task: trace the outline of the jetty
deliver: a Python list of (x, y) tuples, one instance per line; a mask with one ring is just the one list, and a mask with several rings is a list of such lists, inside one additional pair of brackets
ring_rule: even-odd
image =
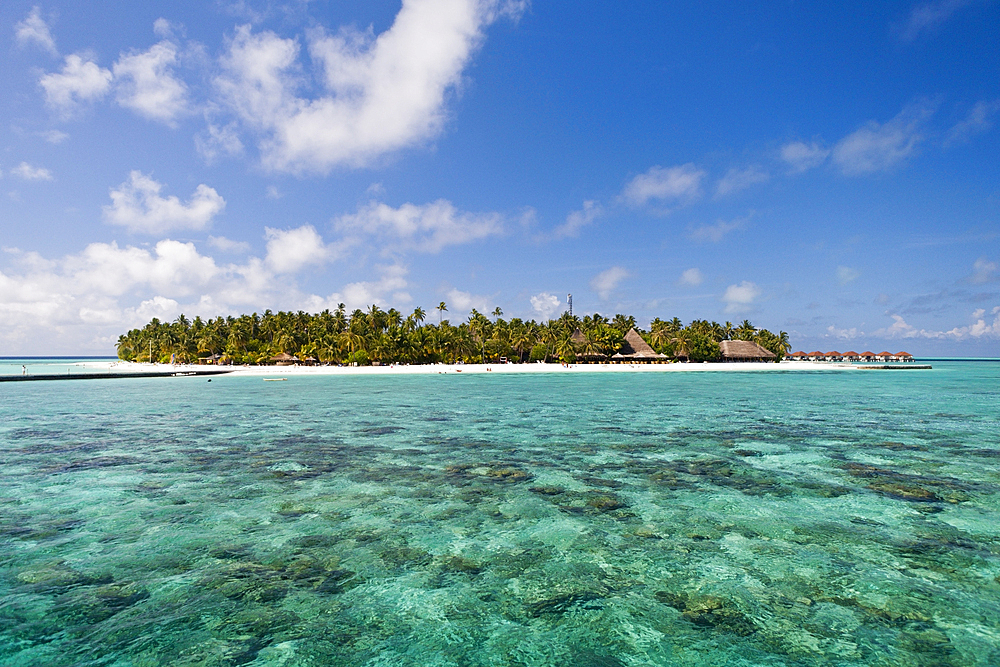
[(47, 374), (9, 375), (0, 375), (0, 382), (50, 381), (65, 380), (129, 379), (134, 378), (209, 376), (219, 375), (231, 373), (233, 371), (220, 369), (204, 370), (190, 370), (139, 371), (131, 372), (91, 372)]

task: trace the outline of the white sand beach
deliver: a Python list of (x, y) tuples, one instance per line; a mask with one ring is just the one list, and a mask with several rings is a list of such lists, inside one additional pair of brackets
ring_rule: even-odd
[(778, 363), (677, 363), (655, 364), (576, 364), (564, 365), (556, 363), (494, 364), (466, 364), (390, 365), (353, 367), (349, 366), (260, 366), (242, 365), (234, 366), (176, 365), (121, 362), (90, 362), (79, 365), (92, 372), (107, 370), (113, 373), (148, 372), (171, 372), (180, 373), (218, 369), (231, 371), (233, 375), (272, 377), (287, 377), (333, 375), (380, 375), (475, 374), (496, 373), (515, 374), (556, 373), (651, 373), (674, 372), (762, 372), (851, 371), (861, 367), (847, 363), (795, 361), (785, 361)]

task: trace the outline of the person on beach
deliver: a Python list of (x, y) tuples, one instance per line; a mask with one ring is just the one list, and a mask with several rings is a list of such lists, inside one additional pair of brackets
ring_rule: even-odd
[(22, 365), (22, 376), (26, 376), (26, 366), (24, 365)]

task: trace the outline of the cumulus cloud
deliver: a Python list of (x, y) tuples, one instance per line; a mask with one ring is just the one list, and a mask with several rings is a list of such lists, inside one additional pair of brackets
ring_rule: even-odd
[(622, 194), (624, 200), (634, 206), (646, 205), (650, 200), (684, 202), (697, 198), (701, 193), (701, 183), (707, 173), (691, 163), (668, 168), (653, 166), (646, 173), (635, 176), (625, 187)]
[(199, 185), (187, 203), (182, 203), (177, 196), (162, 197), (160, 193), (164, 185), (134, 169), (130, 174), (129, 179), (116, 188), (110, 189), (111, 205), (103, 207), (104, 218), (108, 223), (125, 227), (131, 231), (155, 234), (177, 229), (204, 229), (211, 223), (212, 219), (224, 209), (226, 202), (213, 188), (203, 184)]
[(697, 268), (690, 268), (681, 273), (680, 284), (690, 286), (699, 286), (704, 280), (702, 272)]
[(100, 67), (93, 61), (76, 54), (66, 56), (62, 72), (45, 74), (41, 77), (39, 82), (45, 92), (47, 104), (64, 118), (71, 117), (81, 104), (99, 99), (105, 95), (110, 88), (113, 76), (111, 71)]
[(622, 280), (629, 276), (629, 272), (621, 266), (614, 266), (596, 275), (590, 282), (590, 286), (599, 295), (602, 300), (606, 300), (617, 287)]
[(529, 298), (532, 308), (541, 320), (547, 320), (556, 315), (562, 306), (562, 301), (556, 296), (546, 292), (542, 292)]
[(913, 41), (923, 33), (933, 31), (957, 11), (970, 4), (973, 0), (938, 0), (931, 2), (925, 2), (913, 7), (908, 18), (898, 29), (899, 38), (904, 41)]
[(459, 211), (451, 202), (442, 199), (431, 203), (420, 205), (408, 203), (396, 208), (374, 201), (360, 208), (357, 213), (341, 216), (335, 223), (337, 229), (348, 234), (360, 236), (364, 235), (376, 237), (390, 245), (390, 249), (411, 249), (421, 252), (437, 253), (447, 246), (465, 244), (502, 234), (504, 230), (503, 217), (498, 213), (472, 213)]
[(603, 214), (603, 210), (598, 202), (591, 200), (583, 201), (583, 206), (581, 210), (571, 212), (567, 217), (565, 222), (561, 225), (555, 228), (552, 233), (552, 238), (559, 239), (578, 236), (581, 229), (589, 225), (595, 220)]
[(831, 152), (816, 142), (806, 143), (799, 140), (785, 144), (780, 151), (781, 158), (789, 165), (791, 173), (800, 173), (819, 166), (824, 163)]
[(21, 162), (18, 166), (10, 170), (10, 174), (27, 181), (49, 181), (53, 180), (53, 176), (48, 169), (41, 167), (34, 167), (26, 162)]
[(313, 226), (307, 225), (295, 229), (285, 230), (265, 228), (265, 233), (267, 240), (267, 251), (265, 262), (270, 269), (277, 273), (294, 273), (309, 265), (321, 264), (331, 258), (334, 249), (327, 246)]
[(299, 96), (299, 42), (268, 31), (254, 33), (248, 25), (238, 28), (222, 61), (224, 72), (216, 81), (218, 91), (247, 126), (259, 133), (262, 162), (267, 168), (280, 171), (325, 173), (337, 165), (363, 166), (388, 153), (432, 139), (440, 133), (446, 119), (446, 97), (459, 86), (463, 72), (483, 38), (483, 29), (501, 14), (516, 14), (518, 4), (484, 0), (405, 0), (391, 27), (379, 35), (346, 27), (332, 35), (319, 28), (309, 31), (306, 41), (311, 61), (319, 64), (324, 91), (314, 98)]
[(993, 279), (994, 274), (997, 272), (998, 266), (995, 262), (990, 262), (984, 257), (978, 259), (974, 262), (972, 275), (969, 278), (970, 282), (977, 284), (986, 283)]
[(833, 149), (833, 159), (845, 175), (861, 175), (878, 171), (885, 171), (903, 162), (915, 152), (923, 137), (922, 130), (924, 122), (933, 112), (929, 105), (915, 104), (908, 107), (887, 123), (881, 124), (873, 120), (854, 132), (841, 139)]
[(860, 276), (860, 272), (856, 269), (844, 266), (838, 266), (836, 270), (837, 281), (841, 285), (845, 285), (855, 280)]
[(704, 242), (718, 243), (727, 235), (731, 232), (742, 228), (746, 223), (746, 219), (737, 219), (730, 221), (719, 220), (714, 224), (706, 224), (690, 230), (689, 236), (693, 241)]
[(250, 251), (250, 247), (249, 243), (232, 240), (222, 236), (210, 236), (206, 239), (211, 246), (225, 253), (245, 253)]
[(411, 296), (404, 291), (408, 284), (406, 277), (408, 270), (403, 265), (394, 265), (379, 267), (381, 275), (378, 280), (353, 282), (323, 300), (315, 296), (307, 304), (307, 310), (318, 311), (328, 308), (333, 309), (340, 303), (344, 303), (348, 311), (373, 305), (385, 307), (390, 301), (398, 305), (411, 302)]
[(975, 104), (965, 119), (957, 123), (948, 131), (945, 141), (945, 145), (951, 145), (968, 141), (973, 136), (987, 131), (993, 127), (992, 118), (1000, 109), (1000, 99), (991, 101), (980, 101)]
[(119, 104), (134, 111), (143, 117), (174, 127), (178, 118), (188, 112), (188, 101), (187, 86), (173, 74), (172, 67), (177, 61), (177, 46), (170, 41), (164, 40), (152, 46), (149, 50), (122, 55), (113, 65), (113, 76), (116, 82), (116, 99)]
[(721, 197), (748, 189), (754, 185), (767, 182), (770, 178), (770, 174), (758, 165), (752, 165), (743, 169), (731, 168), (718, 182), (716, 188), (716, 196)]
[(447, 292), (445, 300), (451, 310), (456, 313), (463, 312), (469, 312), (474, 308), (481, 312), (486, 312), (489, 308), (490, 297), (483, 295), (477, 295), (467, 292), (461, 291), (456, 288), (453, 288)]
[(58, 51), (48, 25), (41, 16), (39, 6), (34, 6), (25, 19), (15, 25), (15, 36), (19, 45), (35, 44), (54, 56), (58, 56)]
[(117, 335), (154, 317), (172, 319), (181, 312), (211, 316), (272, 308), (321, 310), (343, 301), (359, 306), (381, 301), (383, 293), (399, 302), (408, 302), (404, 267), (383, 267), (381, 279), (367, 283), (353, 283), (327, 298), (300, 293), (291, 273), (278, 273), (276, 269), (288, 269), (273, 252), (263, 259), (248, 256), (242, 263), (222, 264), (198, 251), (194, 244), (165, 239), (150, 248), (92, 242), (81, 252), (50, 260), (35, 253), (6, 248), (5, 257), (14, 264), (0, 270), (0, 342), (16, 353), (79, 353), (83, 346), (107, 354)]
[(726, 305), (724, 309), (726, 313), (737, 313), (749, 311), (755, 301), (762, 293), (760, 289), (755, 283), (748, 281), (742, 281), (741, 283), (728, 286), (722, 296), (722, 300)]

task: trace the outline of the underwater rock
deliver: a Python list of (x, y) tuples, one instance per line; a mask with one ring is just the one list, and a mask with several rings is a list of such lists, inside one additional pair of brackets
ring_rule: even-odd
[(46, 564), (34, 566), (19, 573), (16, 578), (18, 582), (30, 586), (33, 591), (56, 591), (77, 586), (110, 583), (112, 580), (110, 576), (93, 576), (84, 574), (73, 569), (62, 560), (57, 560)]
[(742, 636), (749, 636), (758, 630), (756, 623), (740, 611), (731, 601), (711, 595), (695, 595), (684, 592), (674, 593), (667, 591), (659, 591), (654, 594), (657, 600), (678, 610), (685, 619), (696, 625), (710, 627), (733, 633)]
[(734, 489), (751, 496), (772, 495), (782, 497), (791, 495), (792, 491), (778, 480), (765, 472), (739, 462), (733, 462), (720, 459), (705, 459), (685, 460), (679, 459), (666, 463), (662, 470), (651, 476), (654, 480), (665, 484), (672, 490), (683, 488), (694, 488), (697, 481), (707, 481), (713, 485)]
[(594, 591), (585, 590), (558, 594), (544, 599), (524, 604), (524, 610), (530, 616), (536, 618), (548, 614), (560, 615), (574, 607), (582, 607), (595, 609), (603, 607), (601, 603), (596, 601), (603, 599), (604, 594)]
[(537, 486), (529, 488), (529, 491), (542, 495), (557, 495), (562, 493), (566, 490), (561, 487), (555, 486)]
[(848, 462), (839, 466), (853, 477), (872, 480), (865, 487), (888, 497), (914, 502), (937, 502), (944, 501), (955, 504), (967, 501), (969, 497), (966, 492), (970, 486), (958, 480), (948, 478), (924, 476), (899, 472), (866, 464), (854, 462)]
[(502, 483), (508, 483), (512, 484), (529, 481), (534, 478), (530, 473), (516, 466), (502, 463), (493, 463), (491, 464), (459, 464), (446, 466), (445, 471), (446, 476), (461, 483), (479, 479)]
[(82, 587), (60, 596), (57, 600), (55, 608), (58, 615), (72, 620), (77, 623), (91, 624), (98, 623), (149, 597), (149, 593), (136, 582), (118, 582), (103, 585)]
[(481, 562), (460, 556), (446, 556), (436, 558), (435, 560), (439, 567), (445, 571), (471, 575), (476, 576), (485, 570), (486, 566)]

